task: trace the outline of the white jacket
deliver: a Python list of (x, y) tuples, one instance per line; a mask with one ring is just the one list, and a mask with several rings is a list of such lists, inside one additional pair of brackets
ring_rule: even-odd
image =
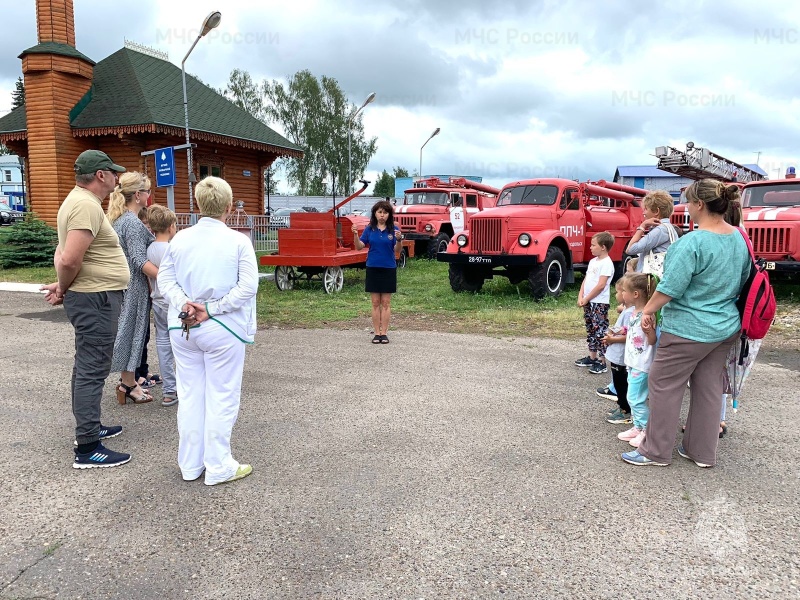
[(256, 295), (259, 281), (256, 257), (251, 241), (243, 234), (228, 228), (222, 221), (204, 216), (196, 225), (180, 231), (176, 234), (162, 260), (157, 277), (159, 290), (169, 303), (168, 324), (170, 329), (181, 328), (182, 324), (178, 316), (187, 302), (204, 303), (210, 316), (243, 342), (252, 344), (256, 330)]

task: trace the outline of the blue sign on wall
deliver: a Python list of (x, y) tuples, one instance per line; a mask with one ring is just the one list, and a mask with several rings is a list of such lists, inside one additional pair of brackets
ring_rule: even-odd
[(174, 186), (176, 181), (173, 147), (161, 148), (155, 152), (156, 172), (156, 183), (157, 187), (163, 187)]

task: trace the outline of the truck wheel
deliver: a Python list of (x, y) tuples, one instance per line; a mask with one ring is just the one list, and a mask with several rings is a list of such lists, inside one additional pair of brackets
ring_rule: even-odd
[(399, 258), (395, 261), (398, 268), (405, 268), (406, 266), (408, 253), (406, 248), (402, 248), (400, 254)]
[(566, 267), (566, 261), (563, 253), (559, 248), (552, 246), (547, 251), (544, 261), (532, 268), (529, 277), (529, 282), (533, 299), (538, 300), (547, 296), (558, 297), (563, 290), (564, 286)]
[(450, 236), (446, 233), (442, 232), (430, 239), (428, 246), (428, 259), (437, 260), (437, 253), (446, 251), (450, 238)]
[(473, 269), (468, 269), (461, 265), (457, 265), (451, 264), (449, 268), (449, 279), (452, 290), (456, 292), (466, 291), (471, 292), (478, 292), (482, 288), (484, 281), (483, 275)]

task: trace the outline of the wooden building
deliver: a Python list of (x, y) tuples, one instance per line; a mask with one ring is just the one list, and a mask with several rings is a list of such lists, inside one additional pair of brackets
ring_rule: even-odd
[[(72, 0), (36, 0), (38, 44), (20, 53), (26, 96), (25, 104), (0, 119), (0, 141), (26, 160), (26, 183), (30, 209), (53, 225), (60, 204), (75, 184), (73, 166), (76, 157), (86, 149), (100, 149), (129, 170), (147, 172), (153, 184), (153, 202), (166, 205), (166, 188), (156, 188), (154, 156), (142, 156), (142, 152), (186, 143), (181, 69), (154, 53), (125, 47), (96, 63), (76, 49)], [(186, 74), (191, 143), (196, 145), (193, 151), (193, 174), (198, 181), (208, 174), (225, 178), (233, 188), (235, 200), (243, 201), (248, 214), (262, 214), (266, 168), (280, 156), (302, 156), (302, 150), (208, 86)], [(176, 184), (174, 190), (176, 212), (190, 212), (187, 152), (175, 151)]]

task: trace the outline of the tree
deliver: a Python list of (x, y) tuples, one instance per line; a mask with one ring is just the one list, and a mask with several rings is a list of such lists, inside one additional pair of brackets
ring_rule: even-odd
[(43, 266), (52, 266), (53, 256), (58, 239), (57, 231), (40, 219), (33, 212), (27, 212), (23, 222), (14, 226), (0, 247), (0, 268), (13, 268)]
[(25, 105), (25, 95), (24, 80), (20, 75), (17, 80), (15, 84), (15, 89), (12, 93), (12, 110), (21, 106)]
[[(337, 195), (348, 195), (348, 171), (347, 120), (358, 108), (347, 100), (336, 79), (323, 76), (319, 79), (307, 70), (303, 70), (290, 77), (286, 85), (278, 81), (254, 82), (248, 72), (236, 69), (232, 73), (225, 93), (238, 105), (265, 122), (276, 122), (281, 126), (287, 138), (304, 150), (303, 158), (289, 158), (281, 160), (289, 183), (296, 186), (300, 194), (321, 195), (330, 193), (324, 181), (334, 175)], [(362, 174), (377, 148), (376, 138), (365, 140), (362, 121), (360, 115), (351, 122), (351, 161), (354, 181)]]
[(381, 175), (376, 182), (374, 187), (373, 196), (378, 197), (394, 197), (395, 187), (395, 178), (384, 169)]
[(400, 178), (410, 177), (409, 176), (408, 170), (399, 166), (398, 166), (393, 169), (393, 174), (395, 179)]

